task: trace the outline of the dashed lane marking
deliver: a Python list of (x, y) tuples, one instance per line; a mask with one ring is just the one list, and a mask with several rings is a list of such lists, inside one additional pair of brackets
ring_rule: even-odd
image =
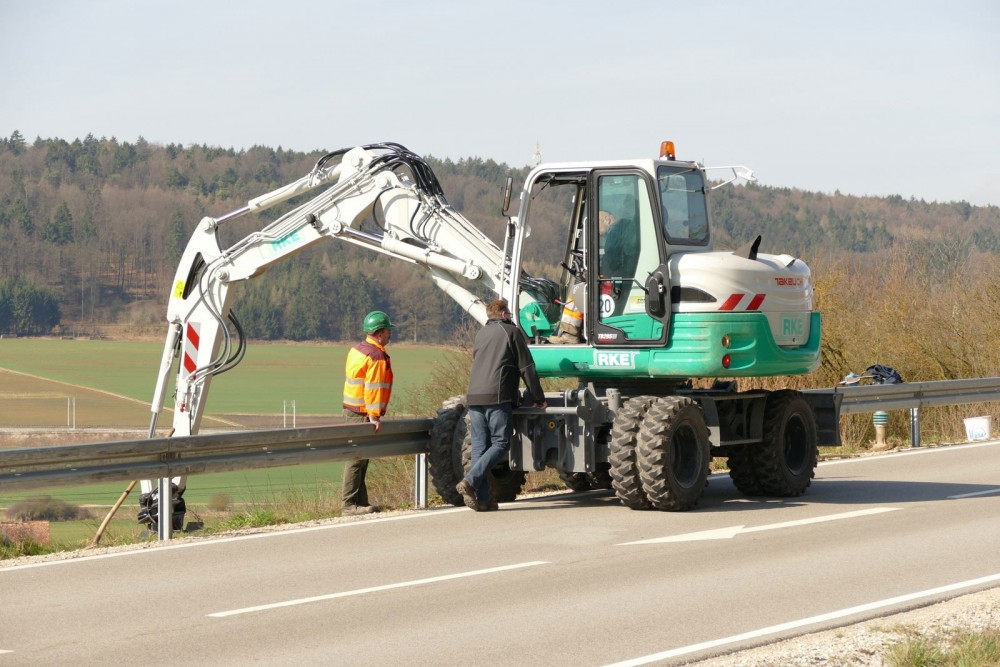
[(479, 570), (439, 576), (347, 591), (290, 600), (207, 614), (208, 617), (220, 618), (312, 603), (391, 590), (424, 585), (458, 579), (491, 574), (548, 564), (548, 560), (528, 562)]

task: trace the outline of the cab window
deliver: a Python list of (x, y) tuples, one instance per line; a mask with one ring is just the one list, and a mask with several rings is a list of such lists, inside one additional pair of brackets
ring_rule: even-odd
[(704, 181), (700, 172), (689, 168), (661, 165), (657, 170), (657, 179), (663, 228), (668, 243), (680, 245), (706, 245), (709, 239), (709, 230), (705, 199)]
[(622, 331), (622, 341), (646, 341), (659, 339), (663, 332), (662, 324), (647, 314), (644, 284), (647, 278), (661, 264), (658, 224), (654, 211), (655, 202), (646, 179), (636, 173), (600, 175), (597, 179), (599, 276), (598, 281), (598, 302), (600, 323)]

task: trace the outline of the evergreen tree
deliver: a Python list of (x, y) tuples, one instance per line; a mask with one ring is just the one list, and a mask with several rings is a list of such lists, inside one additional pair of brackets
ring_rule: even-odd
[(27, 236), (33, 236), (35, 229), (35, 224), (24, 200), (17, 196), (11, 203), (7, 210), (9, 223), (19, 229)]
[(0, 331), (12, 332), (19, 335), (34, 335), (47, 333), (60, 322), (61, 313), (55, 292), (43, 287), (38, 287), (22, 279), (7, 279), (0, 282)]
[(85, 212), (79, 227), (79, 233), (75, 235), (78, 240), (86, 244), (97, 236), (97, 231), (92, 212), (89, 208)]
[(284, 315), (280, 305), (273, 303), (269, 297), (269, 287), (266, 280), (259, 282), (251, 282), (248, 286), (244, 296), (234, 308), (244, 328), (245, 333), (250, 339), (271, 340), (278, 340), (284, 337), (283, 324)]
[(18, 130), (14, 130), (11, 135), (6, 144), (9, 149), (15, 156), (19, 156), (25, 153), (27, 149), (27, 144), (22, 134)]
[(185, 228), (185, 220), (181, 210), (175, 209), (168, 222), (166, 248), (166, 258), (169, 265), (176, 266), (180, 259), (188, 239), (188, 234)]
[(329, 332), (328, 327), (324, 327), (324, 315), (325, 293), (323, 287), (323, 281), (316, 267), (310, 266), (300, 275), (297, 287), (285, 311), (285, 334), (289, 339), (298, 341), (318, 339)]
[(64, 202), (60, 204), (52, 218), (44, 222), (39, 232), (39, 239), (61, 246), (64, 246), (72, 242), (74, 237), (73, 223), (73, 219), (67, 204)]

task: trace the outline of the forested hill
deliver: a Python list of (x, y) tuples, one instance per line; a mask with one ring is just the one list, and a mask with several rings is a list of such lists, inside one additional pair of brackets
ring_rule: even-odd
[[(305, 175), (325, 151), (304, 153), (260, 146), (240, 151), (215, 147), (150, 144), (140, 137), (135, 143), (105, 138), (27, 140), (16, 131), (0, 141), (0, 227), (5, 243), (0, 258), (0, 333), (39, 334), (66, 331), (96, 332), (111, 325), (135, 331), (162, 327), (170, 282), (188, 238), (203, 215), (216, 217), (244, 206), (248, 200)], [(715, 244), (718, 249), (734, 248), (761, 234), (763, 252), (787, 252), (808, 260), (816, 254), (877, 253), (904, 242), (950, 253), (1000, 252), (1000, 207), (975, 207), (963, 202), (939, 204), (910, 199), (828, 195), (758, 185), (720, 188), (712, 193)], [(364, 312), (383, 308), (400, 322), (400, 339), (424, 342), (448, 342), (468, 319), (414, 266), (334, 242), (317, 245), (246, 285), (233, 307), (251, 338), (354, 340)], [(502, 186), (509, 174), (519, 186), (528, 171), (478, 157), (454, 161), (428, 158), (451, 204), (500, 243), (503, 222), (499, 212)], [(228, 230), (222, 242), (233, 242), (272, 219), (249, 215)]]

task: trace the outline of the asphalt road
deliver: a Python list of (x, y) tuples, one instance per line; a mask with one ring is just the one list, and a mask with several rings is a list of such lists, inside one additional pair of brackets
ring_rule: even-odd
[(898, 611), (1000, 584), (1000, 442), (989, 442), (822, 463), (810, 492), (798, 499), (760, 501), (744, 499), (724, 476), (714, 475), (698, 510), (685, 513), (636, 512), (623, 508), (610, 493), (550, 496), (503, 505), (500, 512), (479, 514), (463, 508), (404, 513), (224, 539), (192, 541), (96, 556), (0, 568), (0, 667), (46, 664), (325, 665), (558, 665), (677, 664)]

